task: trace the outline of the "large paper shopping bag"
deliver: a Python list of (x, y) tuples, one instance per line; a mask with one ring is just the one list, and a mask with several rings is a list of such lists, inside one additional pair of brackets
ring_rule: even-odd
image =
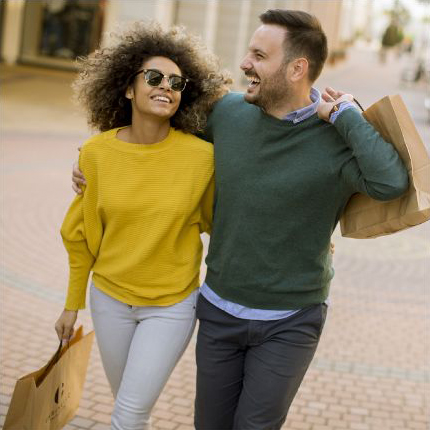
[(3, 430), (58, 430), (63, 428), (68, 421), (72, 419), (78, 407), (84, 383), (94, 336), (93, 331), (83, 337), (83, 329), (81, 325), (67, 346), (60, 347), (48, 363), (40, 369), (19, 379), (16, 384), (4, 425)]
[(430, 217), (430, 159), (425, 147), (417, 131), (412, 119), (399, 95), (385, 97), (374, 104), (363, 113), (364, 117), (375, 127), (386, 141), (391, 142), (395, 147), (408, 169), (410, 186), (407, 192), (399, 198), (391, 201), (377, 201), (362, 194), (355, 194), (348, 203), (340, 220), (340, 224), (342, 236), (353, 238), (372, 238), (393, 233), (426, 222)]

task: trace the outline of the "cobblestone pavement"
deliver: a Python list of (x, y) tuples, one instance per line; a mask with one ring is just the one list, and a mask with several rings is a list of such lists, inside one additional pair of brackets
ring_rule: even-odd
[[(293, 404), (284, 429), (308, 430), (384, 430), (429, 429), (429, 392), (430, 382), (429, 359), (429, 235), (430, 226), (426, 224), (389, 237), (360, 241), (341, 238), (337, 230), (334, 236), (336, 275), (332, 285), (329, 314), (317, 354)], [(67, 259), (59, 234), (60, 223), (73, 196), (70, 184), (71, 163), (77, 156), (76, 149), (88, 134), (84, 119), (70, 108), (70, 74), (19, 67), (1, 69), (2, 87), (2, 106), (1, 156), (2, 160), (1, 233), (1, 347), (0, 424), (3, 424), (16, 379), (42, 366), (58, 346), (53, 324), (62, 309), (67, 280)], [(409, 107), (425, 140), (429, 145), (429, 132), (423, 107), (424, 85), (399, 87), (399, 74), (403, 63), (390, 59), (386, 65), (379, 65), (373, 52), (363, 50), (355, 53), (346, 62), (327, 71), (319, 81), (318, 88), (328, 83), (334, 87), (354, 93), (363, 105), (367, 106), (385, 94), (401, 93)], [(195, 372), (193, 339), (159, 399), (153, 413), (153, 429), (192, 430)], [(107, 430), (113, 403), (95, 344), (93, 349), (82, 400), (77, 415), (65, 429)], [(88, 331), (93, 326), (86, 310), (78, 316)]]

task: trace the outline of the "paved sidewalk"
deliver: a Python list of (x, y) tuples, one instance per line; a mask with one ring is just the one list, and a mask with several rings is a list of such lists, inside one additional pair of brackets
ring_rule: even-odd
[[(430, 225), (426, 224), (389, 237), (366, 241), (343, 239), (336, 230), (335, 278), (332, 285), (328, 318), (317, 354), (293, 404), (284, 430), (425, 430), (430, 428), (429, 409), (430, 376), (429, 361), (429, 239)], [(53, 326), (62, 309), (67, 281), (67, 257), (58, 231), (73, 194), (70, 183), (71, 163), (77, 156), (76, 149), (88, 135), (84, 119), (71, 109), (69, 87), (72, 75), (64, 72), (49, 72), (21, 67), (10, 69), (3, 66), (0, 70), (2, 80), (1, 183), (1, 262), (0, 425), (3, 424), (16, 379), (42, 366), (56, 349), (57, 341)], [(398, 87), (401, 64), (392, 60), (381, 66), (372, 52), (360, 51), (342, 65), (327, 71), (319, 81), (319, 88), (328, 83), (334, 87), (354, 93), (363, 105), (367, 106), (385, 94), (401, 93), (411, 110), (423, 137), (429, 146), (430, 138), (423, 108), (424, 86)], [(159, 399), (153, 413), (153, 429), (192, 430), (195, 372), (193, 339)], [(65, 429), (107, 430), (113, 403), (95, 344), (93, 349), (83, 396), (78, 414)], [(79, 314), (79, 322), (84, 324), (86, 332), (93, 326), (86, 310)]]

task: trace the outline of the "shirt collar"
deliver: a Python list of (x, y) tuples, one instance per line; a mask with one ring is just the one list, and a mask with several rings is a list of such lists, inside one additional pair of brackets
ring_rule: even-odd
[(316, 113), (319, 104), (321, 99), (321, 95), (319, 91), (315, 88), (311, 88), (310, 97), (312, 103), (305, 107), (289, 113), (282, 119), (290, 121), (294, 123), (298, 123), (308, 118)]

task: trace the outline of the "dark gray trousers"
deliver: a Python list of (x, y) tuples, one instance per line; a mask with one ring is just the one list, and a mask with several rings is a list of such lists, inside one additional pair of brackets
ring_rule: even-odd
[(326, 304), (318, 304), (304, 309), (285, 319), (270, 321), (247, 320), (234, 317), (216, 307), (200, 295), (197, 306), (197, 317), (200, 321), (196, 348), (197, 380), (195, 410), (195, 426), (197, 430), (279, 430), (286, 419), (288, 410), (313, 357), (325, 322), (327, 308)]

